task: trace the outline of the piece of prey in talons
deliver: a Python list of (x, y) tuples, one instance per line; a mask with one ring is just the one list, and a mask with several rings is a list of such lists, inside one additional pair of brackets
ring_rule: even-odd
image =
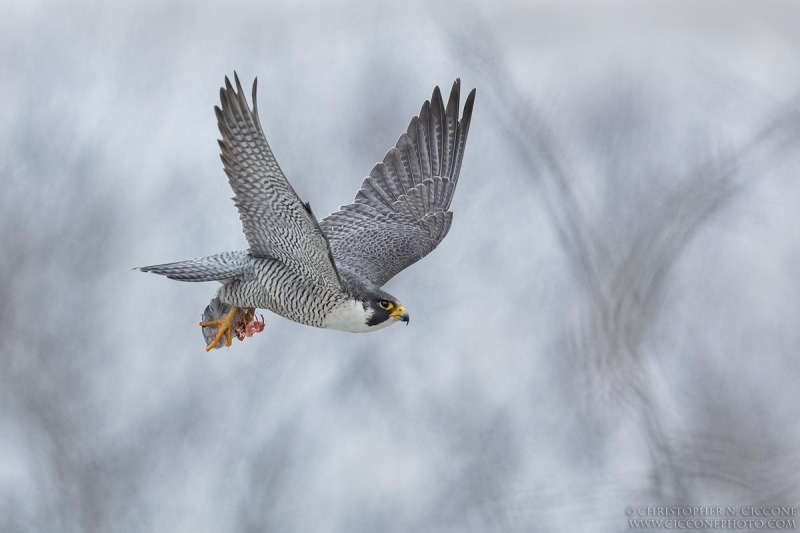
[(237, 337), (240, 341), (262, 331), (266, 324), (262, 317), (256, 317), (254, 308), (243, 309), (235, 306), (231, 306), (220, 301), (218, 297), (214, 297), (204, 311), (203, 320), (200, 324), (204, 338), (207, 344), (206, 351), (231, 345), (233, 336)]

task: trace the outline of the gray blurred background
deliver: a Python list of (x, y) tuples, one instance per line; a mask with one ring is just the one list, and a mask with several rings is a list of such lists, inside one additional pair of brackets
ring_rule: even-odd
[[(800, 277), (800, 99), (800, 4), (794, 1), (414, 2), (71, 2), (5, 1), (0, 5), (0, 243), (0, 530), (4, 532), (420, 532), (627, 531), (626, 505), (796, 505), (800, 499)], [(360, 335), (307, 328), (266, 312), (267, 329), (246, 342), (206, 354), (197, 322), (216, 285), (184, 284), (132, 271), (131, 267), (191, 258), (246, 246), (218, 155), (215, 114), (221, 82), (236, 69), (246, 86), (258, 75), (261, 121), (278, 159), (299, 193), (321, 217), (350, 201), (362, 179), (395, 141), (436, 84), (449, 88), (455, 77), (478, 92), (450, 233), (438, 250), (387, 284), (413, 315), (411, 325)]]

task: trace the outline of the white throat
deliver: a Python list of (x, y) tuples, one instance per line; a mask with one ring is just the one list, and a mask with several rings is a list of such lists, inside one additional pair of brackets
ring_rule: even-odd
[(389, 326), (397, 321), (393, 319), (389, 319), (379, 324), (372, 326), (366, 324), (372, 316), (373, 311), (370, 307), (365, 308), (362, 302), (354, 300), (348, 300), (332, 310), (327, 314), (323, 321), (323, 327), (325, 328), (358, 333), (373, 331)]

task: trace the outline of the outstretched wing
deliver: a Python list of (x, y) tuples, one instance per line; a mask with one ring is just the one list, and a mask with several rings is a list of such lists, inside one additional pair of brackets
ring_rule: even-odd
[(331, 250), (341, 273), (368, 280), (380, 287), (398, 273), (431, 252), (443, 239), (450, 228), (453, 213), (449, 209), (457, 182), (470, 123), (475, 94), (474, 88), (467, 98), (461, 120), (459, 120), (460, 80), (454, 82), (446, 108), (438, 86), (434, 89), (432, 100), (424, 102), (420, 114), (412, 119), (406, 133), (401, 135), (396, 145), (364, 180), (354, 202), (341, 208), (321, 221), (320, 225), (328, 238)]
[(340, 287), (341, 285), (326, 237), (312, 213), (308, 204), (302, 202), (282, 172), (268, 144), (259, 121), (256, 98), (257, 79), (252, 85), (253, 110), (249, 108), (239, 79), (235, 73), (235, 91), (227, 77), (220, 93), (221, 107), (214, 107), (222, 137), (219, 142), (224, 169), (235, 195), (233, 199), (238, 210), (251, 255), (258, 257), (267, 257), (280, 260), (319, 285)]

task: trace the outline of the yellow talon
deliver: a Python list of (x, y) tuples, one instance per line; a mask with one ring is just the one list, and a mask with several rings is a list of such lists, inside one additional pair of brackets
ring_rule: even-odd
[(207, 345), (206, 350), (207, 352), (214, 348), (222, 337), (223, 333), (226, 337), (226, 346), (231, 346), (232, 342), (232, 327), (237, 313), (242, 312), (238, 307), (232, 306), (229, 312), (224, 316), (217, 320), (202, 322), (200, 322), (200, 326), (205, 327), (216, 327), (217, 331), (215, 336), (211, 343)]

